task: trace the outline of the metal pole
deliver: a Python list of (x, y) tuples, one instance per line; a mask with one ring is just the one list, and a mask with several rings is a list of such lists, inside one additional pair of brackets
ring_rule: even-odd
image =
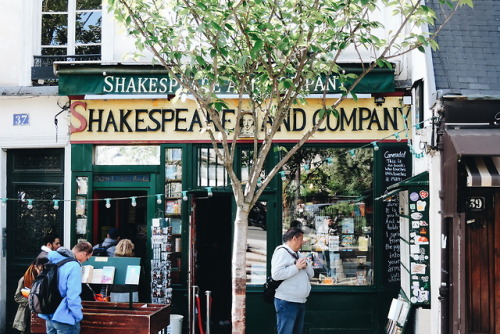
[(196, 318), (197, 314), (196, 309), (196, 296), (198, 293), (198, 286), (194, 285), (192, 287), (192, 295), (191, 306), (192, 304), (191, 311), (191, 334), (196, 334)]
[(208, 291), (205, 292), (206, 296), (206, 307), (207, 311), (206, 316), (206, 333), (204, 334), (210, 334), (210, 321), (211, 305), (210, 301), (211, 291), (206, 290)]

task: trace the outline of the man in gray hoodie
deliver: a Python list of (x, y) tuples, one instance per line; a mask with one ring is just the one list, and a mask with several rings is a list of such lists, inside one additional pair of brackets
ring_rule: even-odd
[(314, 275), (314, 271), (311, 264), (307, 263), (305, 256), (299, 252), (303, 243), (303, 232), (300, 228), (292, 227), (284, 234), (283, 238), (284, 244), (276, 248), (273, 254), (271, 265), (271, 275), (274, 280), (284, 280), (277, 289), (275, 295), (274, 303), (277, 314), (277, 326), (278, 334), (302, 334), (305, 314), (305, 303), (309, 294), (311, 289), (310, 280)]

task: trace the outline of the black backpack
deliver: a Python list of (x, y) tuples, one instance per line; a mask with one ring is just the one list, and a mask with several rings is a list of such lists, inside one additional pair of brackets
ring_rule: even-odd
[(111, 244), (107, 246), (103, 246), (103, 243), (101, 243), (94, 249), (93, 250), (92, 256), (107, 257), (108, 255), (107, 249), (114, 245), (112, 244)]
[[(267, 277), (266, 281), (263, 285), (264, 289), (263, 291), (263, 295), (262, 295), (265, 302), (269, 303), (273, 303), (275, 295), (276, 289), (280, 286), (283, 281), (284, 280), (275, 280), (270, 276), (268, 277)], [(286, 249), (289, 254), (297, 260), (298, 259), (298, 255), (290, 252), (287, 248), (283, 247), (279, 247), (278, 249), (281, 248)]]
[(34, 280), (28, 299), (29, 308), (32, 312), (44, 314), (53, 314), (62, 300), (58, 287), (58, 268), (68, 262), (77, 260), (73, 258), (68, 258), (61, 261), (56, 264), (50, 263), (45, 264), (42, 272)]

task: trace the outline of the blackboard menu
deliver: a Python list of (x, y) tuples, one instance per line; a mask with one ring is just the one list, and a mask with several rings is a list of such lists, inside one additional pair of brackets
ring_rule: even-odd
[[(383, 232), (383, 259), (385, 270), (383, 271), (385, 276), (384, 281), (388, 283), (400, 284), (400, 256), (399, 215), (398, 216), (399, 201), (397, 197), (391, 199), (387, 199), (382, 202), (382, 215), (384, 231)], [(411, 176), (411, 155), (407, 146), (398, 148), (387, 148), (382, 152), (383, 156), (383, 181), (384, 189), (392, 185), (402, 181)]]

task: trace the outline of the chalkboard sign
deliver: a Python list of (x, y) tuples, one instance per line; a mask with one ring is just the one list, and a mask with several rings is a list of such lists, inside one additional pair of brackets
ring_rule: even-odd
[(384, 239), (384, 259), (386, 270), (386, 281), (389, 283), (400, 283), (400, 236), (399, 227), (400, 229), (398, 212), (399, 202), (397, 198), (393, 198), (383, 202), (385, 220), (384, 223), (385, 228)]
[[(383, 254), (385, 282), (390, 283), (399, 284), (400, 280), (400, 256), (399, 217), (398, 213), (399, 201), (397, 197), (387, 199), (382, 202), (382, 216), (384, 229), (383, 234)], [(399, 148), (385, 148), (383, 152), (383, 183), (384, 189), (392, 185), (402, 181), (411, 176), (411, 171), (410, 167), (411, 161), (411, 155), (407, 147), (401, 147)]]

